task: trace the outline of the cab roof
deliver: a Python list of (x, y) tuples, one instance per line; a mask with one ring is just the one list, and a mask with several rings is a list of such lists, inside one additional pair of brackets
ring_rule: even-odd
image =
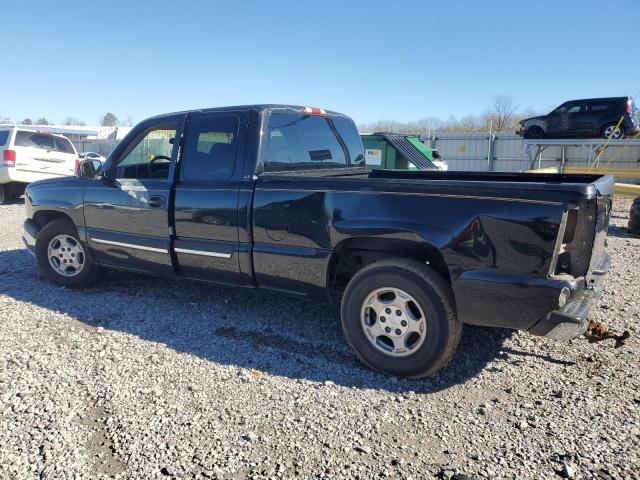
[[(301, 113), (308, 106), (277, 104), (251, 104), (249, 105), (229, 106), (204, 108), (180, 111), (163, 114), (151, 117), (146, 120), (155, 119), (160, 119), (181, 114), (185, 114), (197, 112), (201, 113), (235, 111), (241, 111), (256, 110), (260, 112), (268, 110), (277, 110), (289, 113)], [(324, 110), (326, 115), (341, 116), (347, 117), (348, 116), (338, 112), (328, 110)]]

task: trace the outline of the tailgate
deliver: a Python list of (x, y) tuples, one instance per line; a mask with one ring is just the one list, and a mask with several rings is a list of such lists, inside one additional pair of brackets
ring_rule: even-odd
[(612, 195), (614, 182), (613, 177), (608, 175), (603, 177), (594, 184), (597, 190), (596, 208), (595, 231), (594, 239), (591, 256), (586, 278), (588, 284), (592, 284), (594, 275), (599, 275), (604, 274), (599, 269), (604, 260), (606, 247), (606, 238), (610, 220), (612, 201)]

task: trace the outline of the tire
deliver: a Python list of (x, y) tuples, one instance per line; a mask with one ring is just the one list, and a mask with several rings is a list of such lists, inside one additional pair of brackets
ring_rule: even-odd
[[(68, 220), (55, 220), (45, 225), (37, 236), (35, 248), (36, 258), (39, 269), (44, 278), (56, 285), (71, 288), (83, 288), (92, 284), (97, 280), (101, 269), (96, 263), (90, 251), (80, 243), (76, 227)], [(54, 265), (56, 259), (60, 266), (57, 270)], [(66, 274), (60, 273), (62, 269), (66, 269)], [(54, 256), (52, 252), (59, 252)]]
[(544, 136), (544, 132), (541, 127), (535, 126), (531, 126), (533, 127), (530, 127), (525, 131), (524, 138), (529, 139), (542, 139)]
[(630, 218), (628, 224), (628, 231), (635, 235), (640, 235), (640, 197), (635, 199), (630, 210)]
[(6, 204), (10, 200), (10, 196), (9, 185), (7, 184), (0, 184), (0, 205)]
[[(462, 325), (456, 317), (452, 290), (445, 280), (432, 268), (415, 260), (399, 258), (393, 258), (375, 262), (356, 273), (349, 283), (344, 293), (341, 306), (341, 315), (343, 330), (348, 343), (355, 354), (362, 363), (379, 372), (397, 377), (420, 378), (433, 375), (447, 364), (455, 352), (462, 333)], [(404, 302), (405, 307), (385, 308), (395, 303), (399, 305)], [(421, 334), (410, 330), (422, 328)], [(376, 336), (381, 328), (384, 333)]]
[[(610, 134), (616, 126), (617, 122), (613, 123), (613, 122), (606, 125), (602, 128), (601, 133), (602, 138), (608, 139)], [(616, 132), (612, 137), (612, 139), (622, 139), (625, 135), (624, 129), (621, 125), (616, 131)]]

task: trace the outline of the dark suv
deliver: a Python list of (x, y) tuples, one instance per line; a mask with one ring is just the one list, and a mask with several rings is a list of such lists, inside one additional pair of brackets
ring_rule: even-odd
[[(634, 117), (635, 106), (631, 97), (611, 97), (594, 99), (574, 100), (564, 103), (546, 115), (525, 119), (519, 122), (517, 133), (525, 138), (555, 138), (568, 137), (575, 138), (584, 137), (588, 138), (599, 137), (620, 139), (627, 135), (634, 135), (640, 128)], [(620, 127), (616, 129), (621, 117), (623, 117)]]

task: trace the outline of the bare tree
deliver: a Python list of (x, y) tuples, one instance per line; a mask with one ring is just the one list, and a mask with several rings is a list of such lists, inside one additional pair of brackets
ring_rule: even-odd
[(44, 117), (41, 117), (36, 120), (36, 125), (49, 125), (49, 121)]
[(86, 124), (85, 122), (81, 121), (74, 117), (70, 116), (65, 120), (64, 125), (71, 126), (85, 126)]
[(485, 113), (485, 128), (487, 123), (491, 126), (494, 131), (503, 131), (513, 129), (513, 124), (514, 116), (518, 108), (513, 99), (510, 95), (501, 94), (497, 94), (492, 97), (492, 101), (490, 109)]
[(131, 115), (127, 115), (125, 119), (126, 120), (120, 121), (119, 125), (122, 126), (132, 127), (134, 124), (134, 117)]
[(459, 119), (453, 115), (445, 120), (434, 117), (426, 117), (416, 121), (404, 122), (399, 122), (395, 120), (383, 120), (366, 124), (360, 124), (358, 127), (361, 132), (390, 132), (428, 136), (439, 132), (444, 133), (463, 133), (497, 131), (511, 131), (517, 129), (517, 123), (522, 119), (539, 114), (529, 108), (519, 113), (518, 107), (510, 95), (499, 94), (492, 97), (490, 106), (480, 115), (469, 114)]
[(32, 122), (31, 118), (26, 118), (22, 120), (21, 124), (24, 125), (31, 125), (33, 124), (33, 120)]

